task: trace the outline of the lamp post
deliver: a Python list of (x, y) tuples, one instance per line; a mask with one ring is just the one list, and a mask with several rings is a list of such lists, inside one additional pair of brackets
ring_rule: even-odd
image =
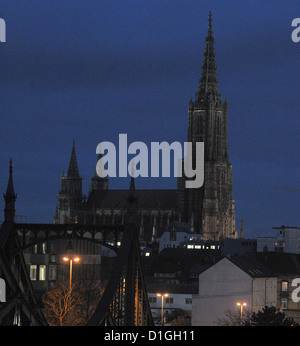
[(236, 306), (240, 306), (241, 314), (241, 320), (242, 322), (243, 314), (243, 307), (246, 307), (247, 305), (247, 303), (245, 302), (242, 303), (240, 302), (235, 303), (238, 305)]
[(168, 297), (168, 293), (160, 294), (162, 293), (157, 293), (157, 296), (162, 298), (162, 302), (161, 315), (161, 323), (163, 327), (164, 324), (163, 309), (163, 297)]
[(69, 300), (69, 321), (68, 323), (70, 327), (71, 313), (71, 302), (72, 284), (72, 279), (73, 261), (76, 263), (77, 263), (80, 261), (80, 257), (74, 254), (72, 254), (73, 247), (71, 243), (71, 241), (68, 242), (67, 250), (68, 254), (63, 257), (63, 261), (68, 262), (70, 263), (69, 280), (70, 289)]

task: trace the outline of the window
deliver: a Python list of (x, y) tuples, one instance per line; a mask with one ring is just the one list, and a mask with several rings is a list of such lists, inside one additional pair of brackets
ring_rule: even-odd
[(169, 304), (173, 304), (173, 299), (171, 296), (170, 298), (166, 298), (166, 303)]
[(282, 310), (284, 310), (288, 309), (287, 302), (287, 298), (282, 298), (281, 301), (281, 306)]
[(288, 281), (282, 281), (281, 284), (281, 291), (283, 292), (287, 292), (288, 290)]
[(42, 243), (41, 246), (41, 252), (42, 254), (46, 254), (46, 243)]
[(149, 303), (156, 303), (156, 297), (149, 297)]
[(41, 281), (45, 281), (46, 279), (46, 265), (40, 265), (39, 268), (39, 280)]
[(30, 279), (32, 280), (36, 280), (37, 272), (37, 265), (30, 265)]
[(185, 300), (185, 304), (192, 304), (192, 298), (186, 298)]

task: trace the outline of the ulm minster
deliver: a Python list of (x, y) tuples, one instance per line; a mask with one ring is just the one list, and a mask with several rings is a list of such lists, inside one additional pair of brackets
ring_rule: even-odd
[[(236, 237), (234, 200), (233, 198), (232, 167), (229, 161), (228, 146), (228, 104), (222, 100), (218, 85), (217, 71), (214, 48), (214, 39), (212, 29), (212, 19), (210, 13), (206, 44), (199, 87), (196, 93), (194, 101), (191, 99), (188, 104), (188, 122), (187, 141), (192, 142), (195, 149), (195, 142), (204, 142), (204, 183), (201, 188), (193, 189), (187, 189), (185, 183), (186, 177), (178, 178), (178, 185), (176, 190), (137, 190), (139, 204), (138, 213), (141, 240), (150, 241), (154, 239), (174, 221), (187, 223), (193, 232), (203, 235), (203, 238), (216, 240), (227, 237)], [(127, 191), (123, 190), (110, 190), (108, 178), (100, 178), (96, 173), (91, 180), (89, 192), (87, 198), (83, 200), (82, 181), (79, 172), (74, 142), (67, 174), (61, 177), (61, 188), (58, 195), (58, 200), (54, 223), (64, 223), (68, 220), (86, 224), (112, 223), (119, 224), (123, 222), (125, 209), (125, 198)]]
[[(6, 295), (0, 304), (0, 325), (60, 325), (45, 307), (50, 303), (43, 297), (61, 283), (70, 280), (69, 297), (61, 325), (135, 326), (164, 324), (168, 316), (169, 321), (185, 319), (193, 325), (215, 324), (215, 318), (221, 316), (224, 308), (236, 304), (236, 299), (241, 306), (247, 306), (254, 312), (260, 311), (268, 305), (287, 309), (287, 292), (292, 273), (298, 275), (299, 259), (293, 258), (293, 272), (284, 270), (291, 262), (289, 257), (264, 256), (265, 250), (272, 246), (268, 241), (258, 244), (252, 239), (244, 239), (242, 223), (239, 237), (236, 227), (232, 172), (228, 147), (228, 123), (230, 119), (227, 101), (222, 99), (218, 81), (214, 42), (212, 13), (209, 13), (199, 84), (194, 96), (187, 103), (187, 142), (192, 143), (194, 155), (196, 143), (204, 142), (204, 184), (199, 188), (186, 188), (188, 177), (184, 175), (177, 179), (177, 189), (140, 189), (132, 177), (128, 189), (109, 189), (109, 177), (101, 177), (95, 172), (90, 181), (88, 193), (84, 193), (77, 156), (79, 149), (73, 141), (67, 173), (61, 175), (53, 224), (16, 223), (16, 194), (13, 181), (13, 160), (9, 165), (9, 178), (4, 199), (5, 203), (4, 220), (0, 230), (0, 276), (6, 284)], [(83, 318), (74, 306), (76, 293), (74, 281), (80, 280), (85, 288), (84, 299), (97, 292)], [(220, 305), (214, 298), (219, 297), (224, 277), (229, 291), (224, 290)], [(298, 311), (292, 306), (288, 317), (300, 321)], [(210, 275), (210, 268), (215, 268), (220, 276)], [(200, 279), (201, 275), (212, 284), (212, 288)], [(277, 297), (278, 290), (276, 285), (280, 285), (284, 293)], [(283, 273), (275, 270), (279, 260)], [(75, 264), (77, 254), (81, 255), (80, 264)], [(256, 246), (262, 250), (256, 257)], [(247, 251), (251, 252), (249, 257), (242, 257)], [(260, 280), (265, 280), (263, 290)], [(283, 249), (283, 242), (276, 245)], [(193, 156), (192, 160), (194, 164), (197, 158)]]

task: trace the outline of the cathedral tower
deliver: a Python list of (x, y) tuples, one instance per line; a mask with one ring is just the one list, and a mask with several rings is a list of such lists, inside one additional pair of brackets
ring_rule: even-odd
[[(183, 220), (193, 224), (194, 230), (204, 235), (205, 239), (219, 239), (227, 237), (236, 237), (235, 218), (232, 179), (232, 167), (229, 161), (228, 150), (228, 110), (227, 101), (223, 102), (220, 94), (218, 83), (214, 49), (214, 39), (212, 29), (212, 18), (210, 12), (208, 30), (199, 87), (196, 93), (194, 101), (191, 99), (188, 105), (188, 130), (187, 141), (193, 143), (193, 154), (195, 154), (195, 142), (204, 142), (204, 183), (201, 188), (193, 189), (185, 189), (186, 176), (178, 179), (178, 199), (180, 210)], [(195, 156), (193, 160), (195, 163)]]

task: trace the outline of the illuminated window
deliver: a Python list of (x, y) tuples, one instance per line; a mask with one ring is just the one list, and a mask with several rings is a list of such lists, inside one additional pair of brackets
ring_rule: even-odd
[(281, 284), (281, 291), (283, 292), (287, 292), (288, 290), (288, 282), (286, 281), (282, 281)]
[(37, 272), (37, 265), (30, 265), (30, 279), (32, 280), (36, 280)]
[(39, 280), (41, 281), (45, 281), (46, 279), (46, 265), (40, 265), (39, 268)]
[(41, 246), (41, 252), (42, 254), (46, 254), (46, 243), (42, 243)]

